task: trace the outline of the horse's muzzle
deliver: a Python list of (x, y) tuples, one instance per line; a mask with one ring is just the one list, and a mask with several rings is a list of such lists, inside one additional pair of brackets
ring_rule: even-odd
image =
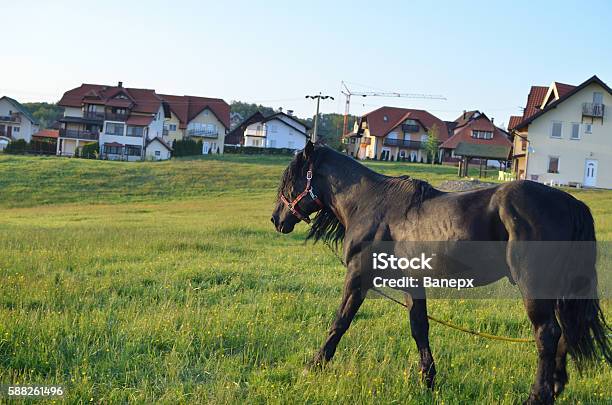
[(295, 224), (291, 223), (291, 221), (287, 222), (288, 221), (281, 221), (278, 216), (273, 215), (271, 218), (271, 221), (274, 225), (276, 230), (279, 232), (286, 234), (292, 232), (294, 228)]

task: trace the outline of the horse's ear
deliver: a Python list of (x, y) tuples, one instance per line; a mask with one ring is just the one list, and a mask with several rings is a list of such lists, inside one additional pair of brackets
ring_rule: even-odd
[(308, 160), (311, 156), (314, 150), (314, 144), (309, 140), (308, 140), (305, 147), (303, 151), (303, 155), (306, 160)]

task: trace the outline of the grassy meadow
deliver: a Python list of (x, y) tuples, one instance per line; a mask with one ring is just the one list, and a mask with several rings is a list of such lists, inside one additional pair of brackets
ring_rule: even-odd
[[(367, 300), (340, 344), (335, 358), (324, 371), (302, 375), (303, 367), (323, 341), (340, 299), (344, 270), (324, 245), (304, 245), (305, 225), (288, 235), (276, 234), (269, 220), (280, 175), (289, 157), (225, 156), (163, 162), (131, 163), (0, 155), (0, 384), (63, 384), (68, 403), (303, 403), (516, 404), (526, 399), (535, 373), (536, 355), (535, 345), (485, 340), (435, 324), (430, 327), (432, 348), (438, 370), (438, 385), (433, 393), (418, 383), (418, 354), (410, 334), (408, 316), (402, 307), (380, 299)], [(520, 301), (441, 301), (429, 302), (430, 314), (473, 329), (519, 337), (531, 337), (531, 328)], [(603, 363), (579, 376), (572, 363), (569, 384), (558, 402), (565, 404), (611, 403), (612, 370)], [(455, 168), (402, 163), (368, 162), (373, 169), (392, 175), (407, 174), (436, 183), (455, 178)], [(599, 240), (612, 240), (612, 191), (574, 191), (575, 195), (590, 205), (596, 218)], [(604, 302), (605, 313), (612, 320), (612, 304)]]

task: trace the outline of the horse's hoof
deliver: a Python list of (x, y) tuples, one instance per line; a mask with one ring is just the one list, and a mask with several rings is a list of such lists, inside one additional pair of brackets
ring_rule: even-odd
[(529, 397), (524, 403), (523, 401), (523, 405), (553, 405), (554, 403), (552, 396), (547, 396), (547, 398), (543, 400), (538, 396), (537, 396), (532, 393)]
[(554, 393), (555, 397), (559, 397), (564, 390), (565, 384), (565, 383), (560, 381), (556, 381), (554, 384)]

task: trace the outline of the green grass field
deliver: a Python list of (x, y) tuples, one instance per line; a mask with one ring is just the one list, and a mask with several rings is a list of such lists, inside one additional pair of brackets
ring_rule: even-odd
[[(431, 343), (438, 370), (438, 386), (432, 393), (418, 383), (418, 354), (410, 334), (408, 316), (403, 308), (381, 299), (367, 300), (340, 346), (335, 359), (323, 372), (302, 375), (303, 366), (321, 344), (340, 298), (344, 270), (323, 245), (304, 245), (305, 225), (288, 235), (276, 234), (269, 221), (279, 177), (289, 158), (252, 156), (228, 156), (154, 163), (127, 163), (0, 155), (0, 384), (59, 384), (65, 386), (67, 402), (266, 403), (306, 403), (514, 404), (526, 399), (535, 372), (536, 354), (534, 345), (490, 341), (431, 324)], [(474, 329), (520, 337), (531, 337), (530, 325), (519, 301), (430, 301), (430, 314)], [(612, 369), (602, 364), (580, 376), (570, 365), (570, 383), (558, 403), (572, 404), (611, 403)], [(612, 240), (612, 191), (583, 191), (574, 193), (589, 204), (595, 214), (599, 240)], [(389, 174), (408, 174), (437, 183), (455, 177), (453, 168), (415, 164), (370, 162), (373, 169)], [(612, 304), (604, 302), (605, 313), (612, 319)]]

